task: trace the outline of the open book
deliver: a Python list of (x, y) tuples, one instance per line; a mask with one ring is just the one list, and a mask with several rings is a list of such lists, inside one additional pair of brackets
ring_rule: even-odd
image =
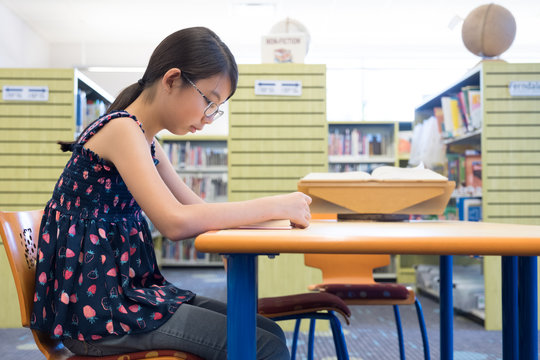
[(447, 178), (429, 169), (424, 168), (423, 163), (418, 166), (413, 168), (404, 168), (389, 166), (382, 166), (374, 169), (370, 175), (368, 172), (358, 171), (339, 173), (311, 173), (305, 176), (302, 180), (329, 181), (365, 180), (367, 181), (372, 180), (376, 181), (381, 180), (398, 180), (421, 181), (447, 181)]
[(243, 225), (236, 228), (240, 229), (259, 229), (282, 230), (292, 229), (292, 226), (289, 219), (281, 219), (279, 220), (272, 220), (261, 222), (245, 225)]

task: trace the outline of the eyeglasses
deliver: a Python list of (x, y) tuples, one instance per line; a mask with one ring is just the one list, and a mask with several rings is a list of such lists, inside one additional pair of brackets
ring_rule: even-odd
[(207, 103), (208, 104), (204, 110), (204, 113), (206, 117), (210, 119), (211, 123), (217, 119), (222, 116), (224, 112), (223, 111), (219, 109), (219, 105), (218, 105), (212, 101), (206, 96), (203, 93), (193, 82), (182, 73), (182, 75), (187, 82), (196, 89), (197, 92), (204, 98)]

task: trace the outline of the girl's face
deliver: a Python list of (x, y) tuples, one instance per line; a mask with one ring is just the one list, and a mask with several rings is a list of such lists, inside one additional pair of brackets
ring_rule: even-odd
[[(199, 80), (194, 84), (190, 79), (181, 75), (179, 79), (175, 80), (168, 108), (169, 112), (167, 129), (173, 133), (179, 135), (183, 135), (190, 132), (194, 133), (203, 129), (206, 124), (210, 124), (213, 120), (213, 116), (209, 117), (205, 115), (205, 109), (207, 114), (211, 113), (207, 109), (211, 102), (219, 106), (227, 99), (231, 92), (231, 88), (230, 81), (227, 75), (219, 74), (208, 78)], [(211, 105), (210, 108), (215, 108), (215, 105)]]

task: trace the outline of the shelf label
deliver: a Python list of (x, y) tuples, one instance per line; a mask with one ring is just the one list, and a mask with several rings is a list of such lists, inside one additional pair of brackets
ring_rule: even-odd
[(540, 81), (513, 81), (509, 83), (509, 91), (511, 96), (540, 96)]
[(255, 95), (295, 96), (302, 96), (302, 85), (301, 81), (291, 81), (269, 80), (255, 80)]
[(49, 90), (48, 86), (16, 86), (4, 85), (2, 91), (2, 96), (3, 100), (8, 101), (49, 101)]

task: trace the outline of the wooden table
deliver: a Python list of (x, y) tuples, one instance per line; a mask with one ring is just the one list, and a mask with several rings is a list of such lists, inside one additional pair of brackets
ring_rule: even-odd
[[(520, 256), (503, 262), (503, 359), (515, 359), (519, 348), (519, 359), (535, 359), (538, 351), (537, 316), (537, 287), (536, 256), (540, 255), (540, 226), (474, 222), (430, 221), (386, 223), (374, 222), (340, 222), (329, 220), (312, 221), (310, 228), (285, 230), (246, 230), (234, 229), (208, 232), (197, 237), (195, 244), (197, 250), (204, 252), (227, 254), (228, 354), (228, 359), (255, 359), (256, 349), (255, 333), (256, 325), (255, 317), (257, 309), (257, 277), (256, 256), (284, 253), (338, 253), (393, 254), (484, 255)], [(451, 257), (442, 256), (441, 265), (441, 360), (453, 359), (453, 346)], [(518, 281), (520, 292), (516, 291)]]

